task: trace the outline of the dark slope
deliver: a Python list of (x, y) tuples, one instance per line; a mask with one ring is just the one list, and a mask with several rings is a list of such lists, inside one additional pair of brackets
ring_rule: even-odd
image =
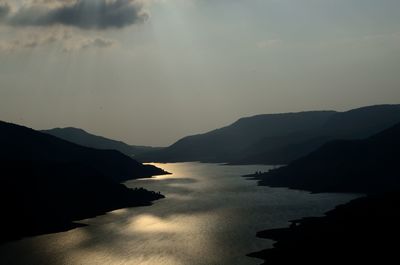
[(79, 146), (52, 136), (38, 132), (28, 128), (0, 121), (0, 207), (2, 214), (0, 221), (0, 242), (16, 239), (23, 237), (66, 230), (77, 226), (73, 221), (91, 217), (116, 209), (130, 206), (149, 205), (151, 201), (162, 198), (162, 195), (142, 189), (131, 190), (117, 182), (132, 177), (147, 176), (164, 173), (160, 169), (153, 167), (146, 167), (116, 151), (104, 151)]
[(379, 105), (363, 107), (340, 113), (337, 113), (330, 118), (319, 131), (318, 134), (323, 135), (332, 135), (338, 138), (362, 138), (371, 136), (400, 122), (400, 104), (394, 105)]
[(117, 181), (122, 181), (142, 177), (148, 177), (166, 173), (160, 169), (153, 166), (144, 165), (117, 151), (113, 150), (100, 150), (81, 146), (44, 133), (39, 132), (25, 127), (3, 122), (0, 122), (0, 144), (2, 148), (0, 152), (0, 159), (23, 160), (46, 160), (60, 162), (73, 162), (88, 165), (102, 174), (111, 177)]
[(169, 147), (161, 150), (142, 154), (138, 156), (138, 160), (147, 161), (170, 162), (191, 161), (214, 162), (226, 162), (236, 164), (253, 164), (257, 163), (268, 164), (286, 164), (307, 154), (329, 141), (335, 139), (355, 139), (370, 136), (395, 124), (400, 121), (400, 105), (376, 105), (343, 112), (323, 111), (260, 115), (241, 119), (229, 126), (203, 134), (185, 137)]
[(238, 121), (226, 127), (203, 134), (185, 137), (169, 147), (161, 150), (144, 154), (138, 156), (138, 159), (145, 161), (157, 161), (166, 162), (189, 161), (218, 162), (227, 162), (234, 161), (243, 156), (243, 154), (250, 146), (267, 137), (283, 136), (300, 133), (308, 134), (309, 131), (318, 128), (324, 124), (335, 112), (331, 111), (317, 111), (315, 112), (308, 112), (277, 114), (269, 114), (239, 119)]
[(266, 260), (264, 264), (343, 264), (347, 263), (354, 264), (397, 264), (399, 260), (398, 251), (398, 239), (400, 235), (400, 193), (397, 192), (357, 199), (345, 205), (339, 206), (334, 210), (327, 213), (325, 217), (309, 218), (293, 221), (290, 228), (277, 229), (264, 231), (256, 234), (260, 237), (275, 240), (274, 248), (250, 254), (248, 255)]
[(289, 228), (276, 229), (259, 232), (257, 236), (277, 241), (272, 248), (248, 255), (265, 260), (265, 264), (287, 264), (291, 263), (306, 264), (339, 264), (344, 263), (365, 264), (370, 263), (383, 264), (398, 263), (398, 240), (400, 232), (400, 171), (398, 164), (400, 157), (400, 122), (392, 127), (363, 140), (337, 140), (328, 143), (309, 155), (297, 160), (286, 166), (264, 174), (252, 175), (261, 179), (260, 184), (264, 185), (295, 188), (319, 192), (333, 191), (338, 192), (361, 192), (368, 193), (367, 197), (355, 200), (327, 213), (325, 217), (309, 218), (293, 221)]
[(306, 134), (294, 134), (283, 136), (265, 138), (249, 147), (248, 149), (243, 152), (243, 157), (240, 158), (231, 162), (231, 164), (260, 164), (281, 165), (286, 164), (307, 154), (316, 149), (325, 143), (335, 138), (334, 136), (319, 135), (313, 132)]
[(280, 135), (276, 137), (267, 137), (255, 143), (245, 151), (243, 157), (233, 162), (240, 163), (255, 163), (278, 164), (286, 164), (307, 154), (329, 141), (336, 139), (358, 139), (368, 137), (393, 125), (400, 121), (400, 105), (378, 105), (359, 108), (344, 112), (338, 112), (331, 116), (327, 120), (322, 126), (304, 133), (300, 133), (287, 135)]
[(128, 207), (149, 205), (153, 201), (164, 197), (160, 194), (142, 189), (129, 189), (122, 184), (115, 182), (84, 165), (51, 161), (1, 161), (0, 207), (2, 212), (2, 217), (0, 221), (0, 243), (25, 237), (68, 230), (81, 225), (73, 222), (100, 215), (112, 210)]
[(46, 130), (40, 131), (60, 138), (83, 146), (90, 147), (98, 149), (115, 150), (119, 151), (129, 156), (135, 156), (142, 153), (161, 149), (162, 148), (143, 146), (137, 146), (129, 145), (123, 142), (110, 139), (104, 137), (91, 134), (81, 129), (70, 127), (65, 128), (57, 128)]
[(363, 140), (335, 140), (324, 145), (315, 151), (304, 157), (294, 161), (287, 166), (256, 176), (260, 180), (259, 184), (278, 187), (287, 187), (298, 189), (309, 190), (315, 192), (356, 192), (371, 193), (400, 187), (400, 169), (397, 164), (400, 160), (400, 123), (382, 132)]

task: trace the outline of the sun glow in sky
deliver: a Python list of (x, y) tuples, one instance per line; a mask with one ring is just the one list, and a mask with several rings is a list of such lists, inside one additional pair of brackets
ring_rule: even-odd
[(400, 20), (400, 1), (392, 0), (190, 0), (37, 0), (17, 1), (0, 0), (0, 119), (33, 127), (39, 129), (70, 126), (79, 127), (104, 136), (123, 140), (131, 144), (168, 145), (184, 135), (202, 132), (228, 124), (243, 116), (266, 113), (320, 109), (347, 109), (363, 105), (383, 103), (397, 103), (400, 98)]

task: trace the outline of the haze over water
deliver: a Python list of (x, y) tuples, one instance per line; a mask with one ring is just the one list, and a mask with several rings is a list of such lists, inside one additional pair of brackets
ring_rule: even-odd
[(0, 247), (0, 264), (40, 264), (73, 265), (77, 264), (148, 265), (158, 264), (163, 265), (220, 265), (229, 264), (242, 265), (261, 264), (260, 260), (246, 257), (245, 254), (272, 246), (272, 241), (255, 238), (256, 231), (286, 226), (288, 221), (302, 217), (320, 215), (338, 204), (345, 203), (356, 196), (348, 194), (311, 194), (301, 191), (256, 186), (256, 181), (243, 179), (240, 175), (268, 170), (271, 166), (229, 166), (213, 164), (191, 163), (176, 163), (174, 164), (154, 164), (174, 174), (147, 179), (129, 181), (125, 184), (130, 187), (140, 186), (151, 190), (160, 191), (167, 198), (156, 202), (153, 206), (118, 210), (96, 218), (82, 221), (89, 226), (65, 232), (35, 237), (5, 244)]

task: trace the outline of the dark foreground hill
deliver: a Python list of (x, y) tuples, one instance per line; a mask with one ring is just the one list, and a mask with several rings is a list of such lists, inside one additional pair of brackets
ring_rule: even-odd
[(370, 136), (395, 124), (400, 121), (400, 105), (375, 105), (356, 109), (344, 112), (324, 111), (317, 111), (293, 113), (259, 115), (253, 117), (243, 118), (228, 126), (203, 134), (185, 137), (167, 148), (138, 155), (138, 159), (142, 161), (173, 162), (193, 161), (212, 162), (225, 162), (237, 164), (286, 164), (307, 154), (329, 141), (335, 139), (356, 139)]
[(329, 142), (310, 154), (304, 157), (294, 161), (287, 166), (279, 168), (263, 174), (253, 175), (260, 180), (259, 185), (266, 185), (276, 187), (287, 187), (295, 189), (309, 190), (315, 192), (350, 192), (373, 193), (400, 188), (400, 169), (398, 165), (400, 159), (400, 123), (373, 136), (362, 140), (338, 140)]
[(119, 208), (143, 205), (148, 205), (154, 200), (162, 198), (161, 194), (141, 189), (129, 189), (118, 182), (126, 179), (149, 176), (156, 174), (165, 174), (163, 170), (150, 166), (145, 166), (116, 151), (98, 150), (80, 146), (40, 132), (21, 126), (0, 121), (0, 208), (2, 212), (2, 217), (0, 223), (0, 242), (16, 239), (23, 237), (66, 230), (78, 226), (74, 221), (95, 216)]
[(133, 157), (140, 154), (161, 149), (157, 147), (141, 146), (129, 145), (121, 141), (118, 141), (95, 135), (78, 128), (69, 127), (65, 128), (57, 128), (45, 130), (40, 131), (60, 138), (83, 146), (99, 149), (112, 150), (116, 150), (129, 156)]
[(125, 155), (115, 150), (99, 150), (78, 145), (47, 134), (36, 131), (25, 127), (3, 122), (0, 122), (0, 143), (1, 147), (0, 154), (0, 159), (17, 160), (26, 160), (41, 161), (45, 160), (59, 162), (72, 162), (87, 165), (104, 175), (111, 177), (117, 181), (122, 181), (142, 177), (147, 177), (166, 173), (162, 170), (150, 165), (144, 165)]
[(257, 233), (259, 237), (271, 239), (277, 241), (272, 248), (248, 255), (266, 260), (264, 264), (350, 264), (395, 264), (399, 263), (398, 248), (398, 240), (400, 236), (400, 193), (397, 192), (357, 199), (345, 205), (340, 206), (327, 213), (325, 217), (309, 218), (293, 221), (289, 228), (269, 230)]
[(258, 184), (279, 187), (287, 187), (318, 192), (347, 192), (368, 193), (367, 197), (355, 200), (345, 205), (340, 206), (329, 212), (324, 217), (314, 218), (306, 218), (296, 221), (288, 228), (269, 230), (258, 233), (260, 237), (267, 238), (277, 241), (273, 248), (250, 254), (250, 256), (264, 259), (266, 264), (341, 264), (345, 263), (360, 264), (395, 264), (399, 262), (397, 241), (400, 236), (400, 170), (398, 166), (400, 158), (400, 123), (392, 127), (363, 140), (339, 140), (330, 142), (308, 155), (291, 163), (287, 166), (279, 168), (263, 174), (257, 174), (252, 176), (261, 180)]

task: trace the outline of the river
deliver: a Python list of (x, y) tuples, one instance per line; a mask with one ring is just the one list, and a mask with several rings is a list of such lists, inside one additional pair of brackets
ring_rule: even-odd
[(256, 185), (256, 181), (242, 178), (241, 175), (267, 170), (272, 167), (257, 165), (233, 166), (198, 163), (174, 163), (172, 164), (153, 164), (174, 174), (130, 181), (124, 183), (131, 187), (144, 187), (151, 190), (159, 191), (167, 197), (158, 201), (151, 206), (116, 210), (105, 215), (81, 221), (89, 226), (63, 232), (29, 238), (5, 244), (0, 246), (0, 264), (37, 265), (51, 264), (56, 265), (223, 265), (227, 264), (240, 265), (250, 265), (261, 264), (260, 260), (246, 257), (245, 254), (273, 246), (271, 241), (254, 237), (257, 231), (289, 225), (287, 221), (306, 216), (318, 216), (337, 205), (353, 199), (356, 195), (344, 194), (311, 194), (307, 192), (279, 188), (261, 187)]

